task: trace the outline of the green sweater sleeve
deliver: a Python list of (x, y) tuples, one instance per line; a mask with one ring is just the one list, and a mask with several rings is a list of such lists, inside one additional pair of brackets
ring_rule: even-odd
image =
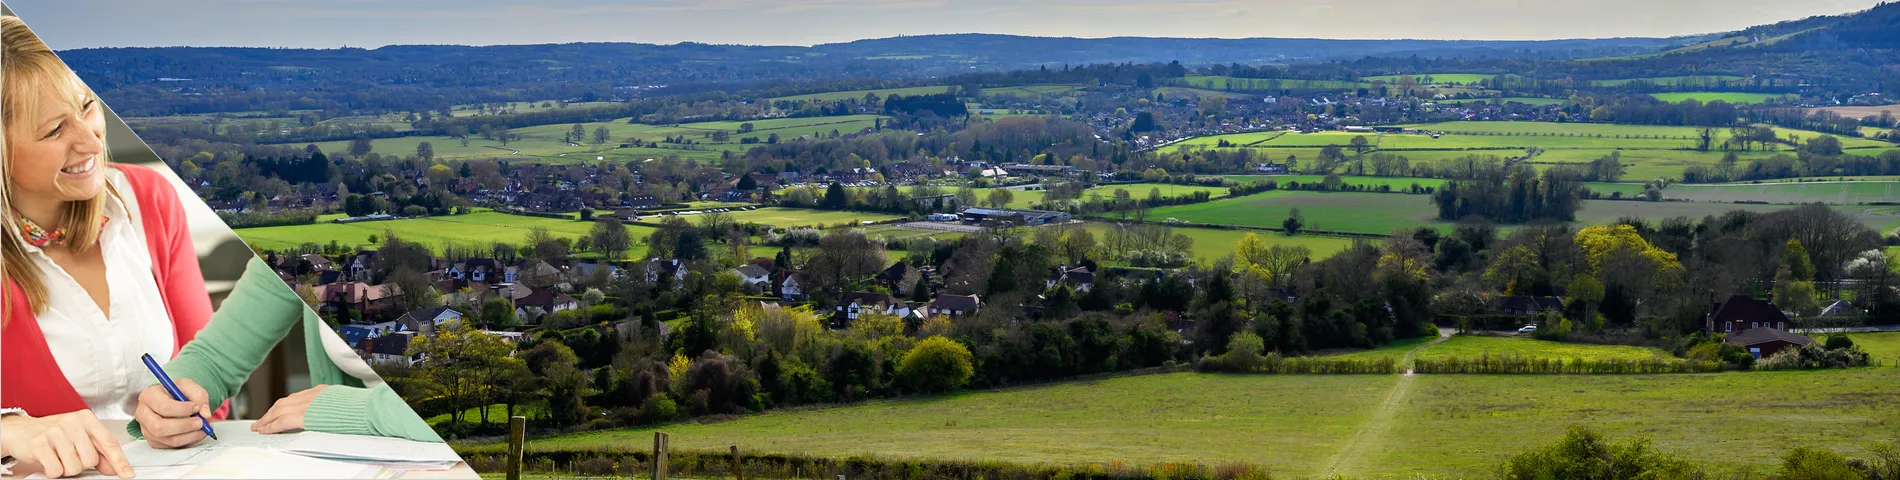
[(304, 424), (306, 430), (334, 433), (397, 437), (426, 442), (444, 442), (437, 433), (409, 408), (402, 398), (385, 384), (369, 389), (344, 386), (329, 386), (320, 391), (305, 413)]
[[(312, 381), (329, 386), (316, 396), (305, 415), (305, 429), (311, 431), (388, 436), (423, 441), (443, 441), (387, 384), (365, 389), (362, 382), (341, 371), (328, 357), (318, 335), (331, 334), (326, 326), (261, 258), (252, 257), (238, 281), (205, 328), (163, 368), (174, 378), (189, 378), (206, 389), (214, 406), (235, 394), (275, 346), (282, 341), (291, 328), (303, 324)], [(135, 438), (143, 438), (136, 421), (128, 422), (127, 431)]]
[[(207, 325), (163, 367), (170, 377), (177, 379), (190, 379), (206, 390), (212, 405), (217, 405), (234, 395), (254, 370), (293, 327), (303, 320), (306, 307), (302, 300), (282, 282), (262, 259), (253, 256), (236, 284), (215, 312)], [(142, 438), (137, 421), (132, 421), (127, 428), (134, 438)]]

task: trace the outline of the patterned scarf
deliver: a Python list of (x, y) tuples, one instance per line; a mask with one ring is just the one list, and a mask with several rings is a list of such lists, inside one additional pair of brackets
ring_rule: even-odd
[[(16, 213), (14, 217), (27, 242), (37, 248), (45, 249), (51, 246), (61, 246), (65, 244), (66, 238), (66, 230), (63, 226), (49, 231), (27, 218)], [(109, 218), (102, 216), (101, 221), (102, 227)]]

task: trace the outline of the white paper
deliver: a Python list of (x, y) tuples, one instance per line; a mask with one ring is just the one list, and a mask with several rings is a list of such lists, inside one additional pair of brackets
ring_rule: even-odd
[(303, 432), (293, 439), (276, 447), (289, 453), (332, 459), (371, 462), (418, 463), (442, 463), (453, 464), (461, 461), (460, 457), (447, 443), (422, 442), (399, 438), (314, 432)]
[(197, 465), (208, 461), (226, 449), (237, 447), (277, 448), (301, 434), (278, 434), (266, 435), (251, 431), (248, 422), (219, 422), (218, 439), (214, 440), (207, 438), (189, 447), (177, 449), (153, 448), (147, 441), (139, 440), (128, 443), (123, 446), (128, 461), (136, 471), (139, 467), (158, 466)]
[(308, 457), (255, 447), (232, 447), (224, 450), (212, 459), (192, 469), (184, 478), (226, 479), (247, 478), (296, 479), (375, 479), (392, 477), (396, 472), (379, 466), (356, 464)]

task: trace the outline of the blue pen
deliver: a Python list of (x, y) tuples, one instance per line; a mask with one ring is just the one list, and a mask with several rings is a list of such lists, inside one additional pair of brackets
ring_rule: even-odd
[[(141, 359), (151, 372), (174, 400), (183, 402), (188, 400), (182, 392), (149, 354), (144, 354)], [(218, 439), (209, 423), (201, 414), (195, 413), (191, 416), (198, 418), (204, 422), (200, 429), (213, 440)]]

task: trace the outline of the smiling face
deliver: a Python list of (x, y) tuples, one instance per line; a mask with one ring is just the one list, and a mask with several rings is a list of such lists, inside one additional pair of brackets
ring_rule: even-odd
[(28, 198), (40, 201), (78, 201), (98, 197), (104, 184), (105, 124), (102, 105), (76, 77), (67, 73), (60, 79), (40, 83), (47, 88), (36, 88), (32, 99), (8, 96), (6, 107), (17, 115), (9, 115), (4, 126), (8, 166), (7, 181), (15, 201)]

